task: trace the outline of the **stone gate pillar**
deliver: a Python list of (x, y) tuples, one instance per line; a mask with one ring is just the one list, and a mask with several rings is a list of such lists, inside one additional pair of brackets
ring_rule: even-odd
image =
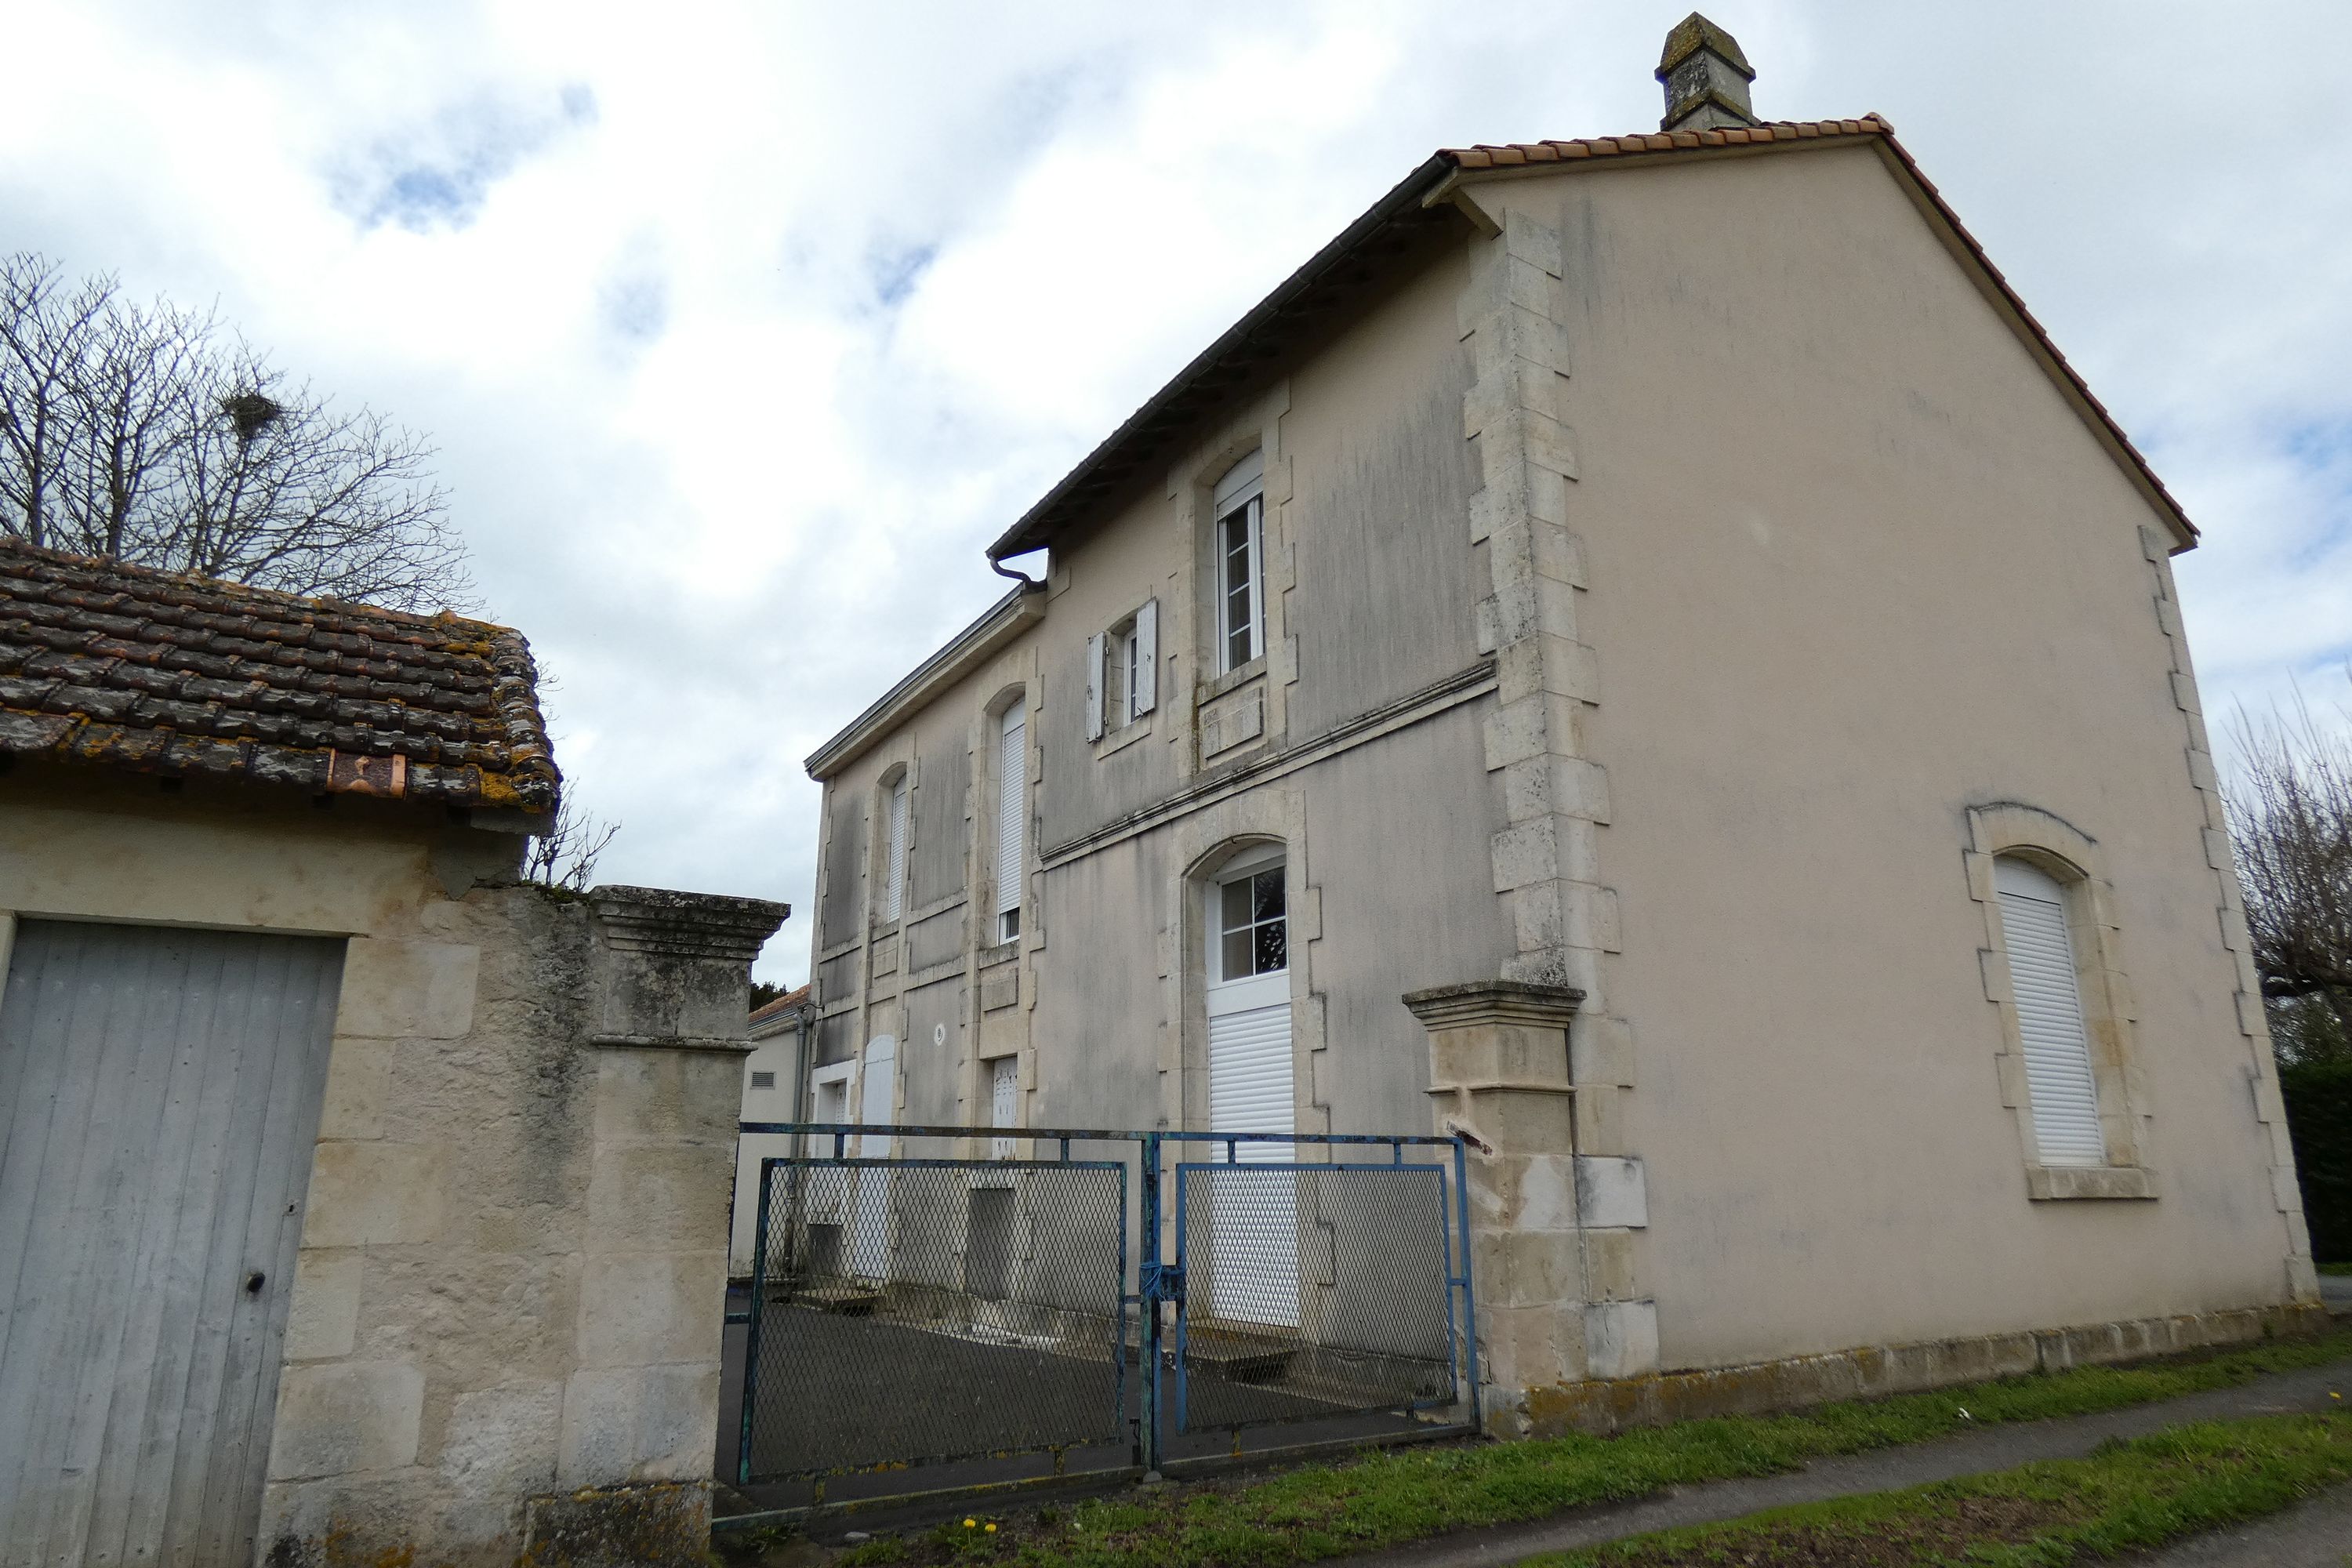
[(1618, 1156), (1579, 1155), (1569, 1029), (1583, 994), (1573, 987), (1497, 980), (1419, 991), (1402, 999), (1430, 1034), (1430, 1092), (1437, 1131), (1465, 1135), (1476, 1335), (1486, 1424), (1497, 1436), (1530, 1436), (1565, 1424), (1568, 1387), (1592, 1379), (1633, 1376), (1656, 1370), (1654, 1304), (1631, 1300), (1631, 1232), (1647, 1224), (1641, 1163)]

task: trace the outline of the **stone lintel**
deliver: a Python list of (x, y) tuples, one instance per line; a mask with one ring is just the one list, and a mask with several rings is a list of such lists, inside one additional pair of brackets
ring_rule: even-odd
[(1488, 1025), (1567, 1028), (1583, 999), (1584, 991), (1571, 986), (1506, 980), (1489, 980), (1415, 991), (1402, 997), (1404, 1005), (1431, 1031)]
[(606, 884), (593, 889), (587, 897), (598, 919), (602, 942), (612, 949), (751, 963), (766, 941), (791, 914), (787, 904), (760, 899)]

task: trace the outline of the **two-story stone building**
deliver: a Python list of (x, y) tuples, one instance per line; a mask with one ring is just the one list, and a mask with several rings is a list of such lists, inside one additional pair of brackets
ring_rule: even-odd
[(2314, 1299), (2314, 1279), (2209, 746), (2168, 563), (2196, 530), (1879, 118), (1773, 124), (1754, 118), (1739, 47), (1696, 16), (1669, 38), (1662, 133), (1440, 152), (1412, 172), (1169, 383), (990, 547), (991, 560), (1048, 562), (808, 760), (824, 787), (810, 1102), (820, 1120), (1375, 1132), (1454, 1127), (1479, 1141), (1478, 1328), (1492, 1412), (1518, 1430), (1614, 1406), (1654, 1412), (1897, 1384), (2255, 1331)]

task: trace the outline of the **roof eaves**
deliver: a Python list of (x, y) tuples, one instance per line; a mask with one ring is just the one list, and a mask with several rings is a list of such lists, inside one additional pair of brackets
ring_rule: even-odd
[[(1719, 155), (1864, 142), (1878, 147), (1907, 178), (1937, 222), (1946, 228), (2055, 380), (2172, 528), (2180, 550), (2194, 547), (2198, 531), (2154, 470), (1896, 139), (1890, 122), (1874, 111), (1860, 118), (1821, 121), (1780, 121), (1753, 126), (1442, 149), (1410, 174), (1177, 374), (1096, 447), (987, 551), (990, 560), (1000, 560), (1045, 546), (1087, 500), (1124, 476), (1111, 469), (1126, 449), (1156, 423), (1186, 424), (1180, 405), (1202, 381), (1218, 374), (1287, 307), (1296, 303), (1372, 237), (1414, 210), (1450, 206), (1484, 229), (1490, 221), (1460, 187), (1469, 175), (1493, 177), (1549, 173), (1593, 161), (1697, 153)], [(1149, 454), (1149, 449), (1127, 460), (1127, 468)]]
[(1100, 443), (986, 551), (989, 558), (996, 562), (1045, 547), (1087, 493), (1112, 481), (1102, 473), (1122, 451), (1156, 425), (1181, 426), (1191, 422), (1181, 407), (1187, 395), (1210, 378), (1246, 372), (1280, 351), (1265, 339), (1286, 311), (1304, 302), (1334, 271), (1384, 230), (1427, 215), (1423, 197), (1454, 172), (1452, 158), (1442, 152), (1424, 161), (1293, 273), (1183, 368)]
[(821, 782), (837, 773), (893, 730), (907, 712), (922, 704), (1045, 615), (1045, 588), (1041, 584), (1024, 584), (1012, 589), (808, 757), (803, 764), (810, 777)]

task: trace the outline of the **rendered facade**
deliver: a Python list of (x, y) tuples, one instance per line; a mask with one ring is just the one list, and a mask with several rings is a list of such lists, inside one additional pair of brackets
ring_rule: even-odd
[(1492, 1425), (1524, 1431), (1882, 1388), (2263, 1331), (2311, 1310), (2315, 1286), (2215, 779), (2169, 565), (2196, 531), (1879, 120), (1760, 124), (1736, 44), (1696, 17), (1669, 41), (1661, 134), (1439, 153), (1192, 363), (990, 549), (992, 559), (1049, 563), (809, 759), (825, 791), (814, 964), (814, 1061), (839, 1113), (901, 1122), (1374, 1131), (1455, 1129), (1476, 1140), (1478, 1331)]

